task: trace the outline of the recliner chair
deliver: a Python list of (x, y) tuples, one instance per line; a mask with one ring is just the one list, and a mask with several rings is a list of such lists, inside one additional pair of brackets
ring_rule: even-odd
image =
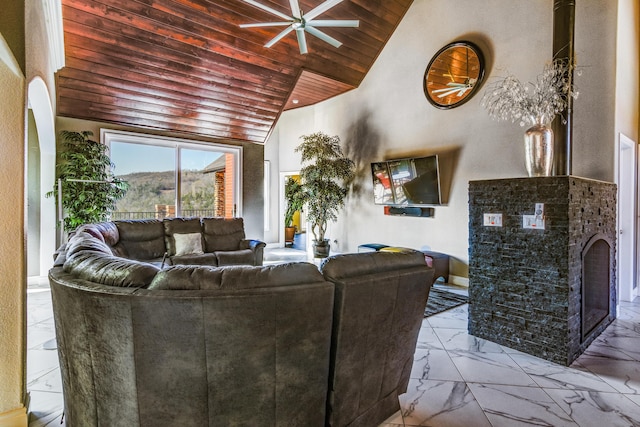
[(378, 252), (338, 255), (325, 260), (321, 268), (325, 279), (335, 284), (334, 316), (332, 338), (326, 425), (333, 427), (368, 427), (377, 426), (400, 409), (398, 396), (406, 392), (413, 363), (413, 358), (428, 296), (433, 280), (434, 269), (427, 266), (424, 256), (420, 251), (400, 253), (388, 253)]

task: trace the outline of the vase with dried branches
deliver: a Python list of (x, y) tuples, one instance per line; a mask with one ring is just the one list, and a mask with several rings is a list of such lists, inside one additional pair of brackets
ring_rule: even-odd
[(563, 113), (569, 106), (571, 99), (576, 99), (579, 94), (573, 82), (573, 72), (575, 68), (575, 64), (567, 59), (556, 59), (545, 66), (543, 72), (537, 78), (535, 82), (524, 84), (514, 76), (510, 75), (489, 85), (483, 97), (481, 104), (493, 119), (504, 121), (519, 122), (520, 126), (530, 126), (525, 133), (525, 146), (527, 173), (531, 176), (550, 176), (553, 159), (553, 133), (548, 124), (559, 114), (566, 123)]

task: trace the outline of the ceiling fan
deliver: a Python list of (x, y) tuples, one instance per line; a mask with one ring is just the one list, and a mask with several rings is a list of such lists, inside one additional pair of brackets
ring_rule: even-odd
[(291, 17), (285, 14), (268, 6), (259, 3), (253, 0), (243, 0), (243, 1), (283, 19), (285, 21), (245, 24), (240, 24), (241, 28), (280, 26), (289, 26), (267, 43), (266, 42), (265, 47), (270, 48), (292, 31), (296, 32), (300, 53), (304, 55), (308, 53), (307, 43), (305, 33), (306, 32), (328, 43), (337, 48), (343, 44), (319, 29), (317, 27), (345, 27), (354, 28), (359, 26), (359, 20), (316, 20), (314, 19), (344, 0), (327, 0), (305, 14), (301, 10), (299, 6), (298, 0), (289, 0), (291, 11)]
[(464, 83), (450, 82), (446, 84), (447, 88), (433, 90), (432, 93), (438, 93), (438, 98), (443, 98), (450, 95), (455, 94), (459, 97), (463, 96), (468, 90), (471, 90), (477, 81), (477, 79), (472, 79), (467, 77)]
[[(438, 98), (443, 98), (453, 94), (456, 94), (457, 97), (462, 97), (465, 93), (473, 88), (477, 81), (477, 79), (471, 78), (468, 76), (469, 68), (468, 48), (467, 50), (467, 59), (466, 63), (467, 69), (467, 76), (458, 76), (453, 74), (449, 65), (448, 68), (448, 73), (443, 74), (444, 77), (448, 77), (452, 80), (446, 84), (447, 88), (438, 89), (431, 92), (437, 95)], [(464, 82), (456, 82), (455, 77), (464, 79)]]

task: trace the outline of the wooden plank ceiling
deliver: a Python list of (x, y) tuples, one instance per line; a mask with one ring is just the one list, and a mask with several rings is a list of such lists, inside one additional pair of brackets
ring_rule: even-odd
[[(411, 4), (413, 0), (345, 0), (321, 15), (317, 19), (360, 19), (360, 28), (321, 28), (344, 44), (338, 49), (312, 36), (307, 36), (309, 55), (300, 54), (294, 31), (270, 48), (263, 47), (284, 27), (239, 28), (239, 24), (277, 21), (281, 19), (240, 0), (62, 0), (66, 66), (57, 75), (58, 115), (160, 130), (204, 135), (219, 139), (264, 143), (283, 110), (312, 104), (358, 87), (380, 52)], [(257, 0), (261, 3), (291, 16), (289, 0)], [(324, 0), (300, 0), (301, 11), (310, 11)]]

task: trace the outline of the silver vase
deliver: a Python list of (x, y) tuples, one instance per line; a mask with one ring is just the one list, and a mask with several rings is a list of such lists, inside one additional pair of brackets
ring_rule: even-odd
[(525, 143), (525, 157), (526, 167), (529, 177), (551, 176), (552, 172), (554, 149), (554, 138), (552, 129), (544, 124), (540, 119), (536, 124), (526, 130), (524, 137)]

